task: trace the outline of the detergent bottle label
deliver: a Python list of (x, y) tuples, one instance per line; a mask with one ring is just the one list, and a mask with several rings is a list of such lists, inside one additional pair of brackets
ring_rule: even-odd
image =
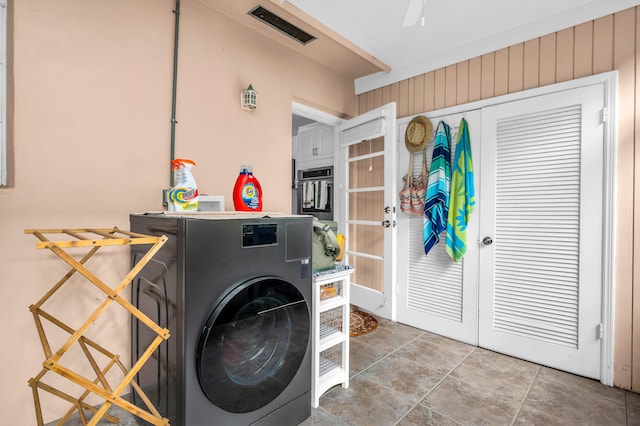
[(198, 211), (198, 188), (178, 187), (173, 187), (170, 192), (170, 200), (175, 207), (175, 211)]
[(259, 196), (258, 191), (253, 182), (249, 182), (244, 185), (242, 192), (242, 200), (245, 205), (251, 209), (257, 209), (259, 206)]

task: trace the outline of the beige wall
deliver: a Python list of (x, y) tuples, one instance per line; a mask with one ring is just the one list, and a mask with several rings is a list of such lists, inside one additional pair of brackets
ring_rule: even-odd
[[(23, 0), (11, 2), (13, 17), (13, 57), (9, 64), (14, 74), (12, 164), (14, 187), (0, 190), (0, 280), (3, 293), (0, 303), (2, 332), (0, 405), (5, 425), (35, 425), (33, 402), (27, 380), (38, 373), (44, 358), (28, 306), (38, 300), (68, 269), (48, 250), (37, 250), (35, 237), (23, 234), (24, 228), (128, 227), (128, 213), (161, 209), (161, 190), (169, 186), (169, 166), (174, 14), (174, 0), (122, 0), (100, 1), (70, 0)], [(241, 164), (250, 164), (264, 188), (264, 211), (290, 211), (291, 109), (292, 100), (323, 108), (332, 113), (354, 115), (356, 106), (353, 83), (319, 64), (299, 56), (193, 0), (181, 0), (176, 147), (176, 156), (194, 159), (199, 165), (194, 171), (201, 193), (224, 195), (227, 209), (233, 209), (231, 191)], [(84, 279), (73, 279), (45, 309), (77, 329), (103, 298)], [(129, 317), (115, 305), (109, 314), (90, 329), (90, 335), (128, 361)], [(104, 248), (87, 265), (110, 285), (116, 285), (128, 270), (127, 248)], [(258, 92), (258, 109), (249, 113), (239, 107), (239, 92), (251, 82)], [(45, 422), (60, 417), (67, 404), (44, 394)], [(49, 373), (43, 381), (62, 386), (53, 374)], [(51, 332), (53, 336), (66, 340), (64, 333)], [(79, 395), (77, 387), (66, 391)]]
[(638, 61), (640, 57), (640, 9), (634, 8), (609, 16), (429, 72), (358, 96), (359, 114), (391, 101), (397, 102), (399, 117), (426, 112), (613, 70), (618, 70), (618, 129), (616, 179), (615, 305), (614, 382), (616, 386), (640, 392), (640, 305), (633, 302), (640, 300), (640, 286), (633, 283), (640, 266), (640, 256), (633, 255), (640, 247), (640, 197), (636, 197), (640, 176), (640, 150), (636, 150), (636, 135), (640, 130), (640, 122), (635, 111), (640, 105), (640, 67)]

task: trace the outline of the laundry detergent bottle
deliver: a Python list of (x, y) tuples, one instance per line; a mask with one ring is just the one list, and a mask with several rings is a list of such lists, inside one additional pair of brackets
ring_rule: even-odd
[(199, 194), (196, 182), (191, 170), (196, 164), (194, 161), (186, 159), (176, 159), (171, 161), (172, 169), (174, 173), (175, 181), (175, 186), (170, 189), (169, 196), (169, 211), (198, 211), (198, 204)]
[(233, 194), (234, 207), (236, 211), (254, 211), (258, 212), (262, 211), (262, 191), (260, 183), (252, 173), (252, 167), (249, 165), (243, 165), (240, 170), (240, 174), (236, 180), (234, 187)]

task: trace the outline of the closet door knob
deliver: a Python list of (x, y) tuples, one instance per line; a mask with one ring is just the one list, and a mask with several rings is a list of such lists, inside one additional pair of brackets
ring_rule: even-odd
[(483, 238), (482, 243), (487, 246), (492, 244), (493, 242), (492, 238), (488, 236), (487, 236)]

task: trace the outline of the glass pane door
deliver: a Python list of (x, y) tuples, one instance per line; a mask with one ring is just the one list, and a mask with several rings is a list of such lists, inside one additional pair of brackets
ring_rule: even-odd
[(356, 269), (351, 279), (351, 304), (380, 316), (395, 320), (395, 302), (394, 298), (396, 263), (394, 250), (396, 234), (396, 200), (397, 196), (395, 176), (396, 160), (396, 112), (395, 103), (390, 103), (342, 123), (337, 129), (336, 171), (337, 193), (336, 202), (339, 230), (346, 234), (345, 262)]
[(380, 292), (384, 292), (384, 228), (381, 224), (384, 220), (384, 138), (378, 138), (363, 141), (358, 144), (349, 147), (349, 185), (348, 189), (349, 203), (349, 248), (353, 252), (350, 261), (355, 270), (352, 281), (370, 289)]

